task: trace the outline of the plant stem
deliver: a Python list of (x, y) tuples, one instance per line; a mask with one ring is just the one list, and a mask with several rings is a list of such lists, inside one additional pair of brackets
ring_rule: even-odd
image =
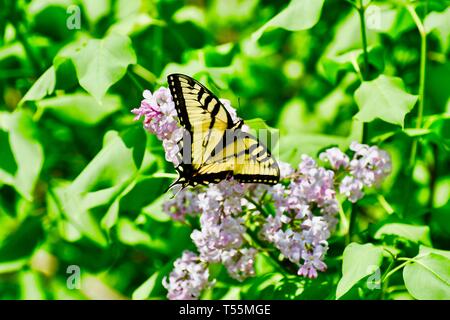
[[(411, 259), (408, 259), (408, 260), (401, 264), (395, 268), (393, 269), (384, 276), (381, 281), (384, 282), (391, 276), (396, 272), (402, 268), (407, 264), (411, 262)], [(400, 258), (399, 258), (398, 260), (404, 260)]]
[(394, 210), (387, 201), (383, 195), (379, 194), (377, 195), (377, 199), (380, 204), (386, 212), (390, 215), (394, 213), (395, 212)]
[(435, 195), (436, 193), (436, 183), (438, 175), (437, 169), (438, 167), (438, 163), (439, 156), (438, 151), (438, 147), (435, 143), (431, 143), (431, 146), (433, 154), (433, 159), (429, 166), (430, 178), (429, 187), (430, 193), (428, 201), (428, 210), (425, 215), (424, 218), (426, 224), (429, 224), (431, 219), (431, 213), (433, 208)]
[(132, 72), (141, 78), (145, 80), (149, 83), (154, 83), (157, 81), (157, 77), (150, 71), (141, 65), (140, 64), (136, 64), (131, 67)]
[[(383, 287), (381, 293), (381, 299), (384, 300), (386, 290), (388, 286), (389, 280), (387, 277), (383, 283), (382, 281), (382, 285)], [(395, 263), (395, 258), (394, 258), (389, 265), (385, 273), (385, 275), (390, 271)], [(382, 279), (386, 278), (383, 275)]]
[(174, 179), (178, 177), (178, 175), (177, 174), (161, 172), (158, 172), (153, 174), (153, 177), (163, 178), (167, 178)]
[(365, 20), (365, 8), (363, 4), (363, 0), (359, 0), (359, 5), (358, 3), (357, 10), (359, 15), (360, 21), (361, 34), (363, 50), (364, 68), (364, 78), (367, 79), (369, 70), (369, 62), (368, 58), (367, 41), (366, 29)]
[[(406, 7), (411, 16), (415, 23), (419, 32), (421, 40), (420, 57), (420, 68), (419, 91), (419, 99), (418, 111), (417, 115), (416, 128), (421, 128), (423, 115), (425, 94), (425, 83), (426, 61), (426, 52), (427, 48), (426, 33), (425, 27), (416, 12), (412, 6), (408, 5)], [(416, 158), (418, 139), (414, 138), (411, 150), (410, 163), (409, 167), (412, 169)]]
[(338, 200), (339, 206), (339, 216), (341, 223), (341, 230), (344, 234), (345, 236), (345, 241), (346, 245), (349, 244), (350, 240), (349, 229), (349, 222), (346, 216), (341, 203)]
[(266, 217), (269, 216), (269, 215), (261, 205), (260, 205), (253, 199), (249, 196), (245, 196), (244, 198), (255, 206), (257, 210)]
[[(363, 51), (364, 66), (362, 76), (362, 81), (367, 80), (369, 71), (369, 62), (367, 44), (367, 39), (365, 19), (365, 8), (363, 2), (363, 0), (359, 0), (359, 4), (355, 7), (358, 13), (360, 20), (361, 37), (362, 41)], [(368, 123), (364, 122), (363, 125), (362, 139), (362, 143), (367, 143), (368, 137)]]

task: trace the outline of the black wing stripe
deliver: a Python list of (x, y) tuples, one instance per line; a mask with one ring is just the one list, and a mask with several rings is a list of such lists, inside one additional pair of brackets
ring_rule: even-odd
[(199, 91), (197, 95), (197, 100), (200, 101), (201, 101), (202, 97), (205, 92), (204, 88), (202, 87)]
[(180, 80), (174, 76), (170, 75), (168, 78), (169, 82), (169, 86), (171, 93), (175, 100), (175, 107), (181, 124), (190, 132), (191, 130), (191, 126), (187, 112), (185, 99), (183, 98), (183, 94)]

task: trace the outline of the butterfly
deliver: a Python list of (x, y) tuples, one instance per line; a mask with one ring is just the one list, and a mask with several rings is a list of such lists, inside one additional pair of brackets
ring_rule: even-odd
[(179, 177), (169, 188), (177, 184), (181, 184), (182, 188), (199, 184), (206, 185), (210, 183), (216, 183), (231, 177), (240, 182), (247, 183), (261, 183), (273, 185), (278, 183), (280, 178), (279, 166), (265, 146), (254, 136), (242, 130), (244, 124), (242, 120), (234, 121), (230, 113), (221, 101), (209, 90), (203, 85), (191, 77), (181, 74), (170, 74), (167, 78), (171, 94), (173, 98), (180, 123), (185, 128), (183, 137), (179, 143), (179, 164), (176, 168)]

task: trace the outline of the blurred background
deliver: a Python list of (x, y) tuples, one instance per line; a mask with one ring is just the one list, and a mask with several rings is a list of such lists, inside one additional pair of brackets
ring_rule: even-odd
[[(414, 19), (398, 1), (372, 1), (376, 6), (367, 15), (368, 68), (364, 68), (360, 22), (357, 12), (347, 0), (326, 0), (305, 6), (300, 16), (289, 12), (279, 19), (271, 19), (286, 8), (290, 1), (248, 0), (211, 1), (151, 0), (47, 0), (19, 1), (0, 0), (0, 299), (122, 299), (165, 298), (166, 292), (160, 283), (184, 249), (195, 249), (189, 237), (192, 228), (171, 220), (160, 208), (167, 196), (162, 193), (172, 180), (158, 173), (174, 173), (173, 167), (166, 163), (160, 142), (142, 129), (142, 123), (134, 122), (130, 110), (139, 106), (144, 88), (153, 91), (166, 84), (167, 73), (178, 72), (193, 76), (221, 97), (229, 99), (242, 119), (263, 119), (253, 123), (280, 130), (279, 158), (297, 166), (302, 152), (315, 157), (320, 150), (333, 145), (346, 149), (353, 139), (379, 145), (391, 153), (395, 169), (382, 189), (386, 199), (401, 219), (429, 226), (435, 248), (450, 249), (450, 210), (449, 128), (448, 124), (450, 81), (450, 66), (448, 62), (449, 12), (446, 1), (427, 1), (427, 7), (418, 4), (417, 11), (421, 19), (427, 14), (427, 55), (425, 116), (432, 133), (403, 131), (414, 126), (418, 110), (407, 110), (404, 124), (375, 119), (365, 126), (353, 116), (359, 111), (353, 95), (363, 79), (371, 81), (381, 74), (400, 77), (406, 92), (417, 95), (420, 81), (420, 39)], [(339, 278), (341, 260), (329, 260), (329, 271), (314, 282), (314, 288), (298, 294), (300, 284), (293, 280), (279, 283), (268, 297), (287, 298), (329, 298), (331, 289)], [(221, 270), (223, 287), (206, 294), (205, 298), (263, 298), (258, 282), (262, 284), (265, 267), (262, 261), (257, 267), (259, 277), (240, 283), (230, 279)], [(365, 230), (382, 219), (390, 219), (371, 194), (358, 206), (361, 214), (356, 222), (356, 229)], [(412, 142), (419, 137), (418, 156), (412, 164), (408, 161)], [(337, 239), (330, 250), (330, 257), (341, 255), (345, 243)], [(364, 231), (357, 236), (367, 241), (371, 232)], [(405, 171), (408, 165), (413, 165), (413, 175)]]

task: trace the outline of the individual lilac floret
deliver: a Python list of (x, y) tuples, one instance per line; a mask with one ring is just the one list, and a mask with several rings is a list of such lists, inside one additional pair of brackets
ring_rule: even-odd
[(199, 257), (192, 252), (188, 251), (184, 251), (181, 257), (174, 262), (174, 270), (169, 274), (169, 279), (165, 278), (163, 280), (163, 285), (168, 291), (167, 297), (171, 300), (194, 300), (198, 299), (202, 291), (214, 284), (209, 279), (209, 271), (206, 263), (201, 261)]
[(317, 245), (312, 251), (306, 251), (306, 250), (302, 252), (302, 259), (305, 261), (298, 271), (298, 275), (303, 276), (310, 278), (317, 278), (318, 275), (317, 270), (324, 272), (327, 267), (323, 260), (327, 250), (327, 246)]

